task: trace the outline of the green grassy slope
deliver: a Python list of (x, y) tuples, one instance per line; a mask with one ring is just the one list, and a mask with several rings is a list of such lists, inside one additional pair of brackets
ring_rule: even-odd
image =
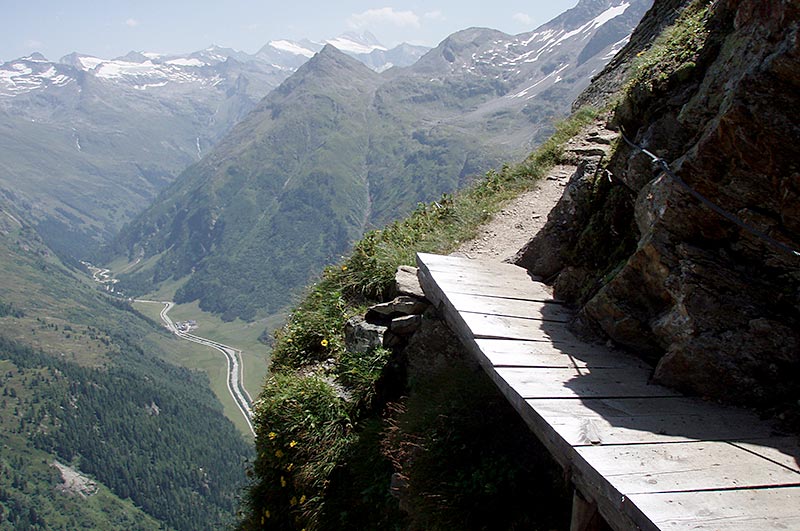
[[(252, 450), (225, 416), (204, 374), (183, 369), (163, 361), (173, 353), (159, 347), (174, 340), (124, 303), (103, 295), (88, 281), (62, 265), (23, 219), (7, 217), (6, 210), (0, 213), (0, 317), (0, 420), (1, 466), (14, 468), (13, 477), (0, 480), (0, 514), (19, 516), (24, 507), (34, 529), (62, 529), (56, 524), (82, 522), (95, 529), (130, 529), (132, 518), (144, 529), (168, 528), (177, 530), (220, 529), (232, 521), (244, 476), (243, 467)], [(54, 459), (72, 466), (100, 484), (98, 493), (85, 504), (57, 491), (58, 474), (48, 466)]]

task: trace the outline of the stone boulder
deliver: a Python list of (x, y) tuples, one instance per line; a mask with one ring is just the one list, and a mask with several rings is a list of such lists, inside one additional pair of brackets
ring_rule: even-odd
[(424, 299), (425, 295), (418, 278), (418, 268), (409, 266), (402, 265), (398, 267), (395, 277), (395, 293), (398, 295), (407, 295)]
[(345, 326), (345, 345), (348, 351), (360, 354), (365, 354), (384, 346), (384, 337), (389, 327), (381, 325), (369, 323), (363, 317), (357, 316), (348, 320)]

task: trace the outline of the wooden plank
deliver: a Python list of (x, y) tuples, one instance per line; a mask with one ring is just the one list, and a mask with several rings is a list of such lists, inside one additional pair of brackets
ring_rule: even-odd
[[(427, 297), (438, 307), (453, 330), (532, 430), (561, 464), (571, 471), (572, 482), (597, 502), (598, 509), (617, 531), (699, 529), (733, 531), (799, 528), (797, 511), (781, 511), (785, 505), (799, 506), (800, 492), (793, 486), (774, 489), (717, 491), (720, 485), (727, 489), (774, 483), (798, 485), (798, 454), (791, 445), (786, 449), (770, 438), (769, 427), (745, 412), (734, 412), (701, 401), (683, 398), (676, 392), (648, 383), (650, 371), (641, 361), (598, 345), (587, 345), (572, 337), (563, 325), (570, 318), (565, 308), (554, 304), (547, 288), (530, 280), (524, 271), (512, 265), (418, 254), (421, 281)], [(762, 514), (740, 507), (751, 497), (753, 492)], [(699, 492), (661, 494), (653, 491), (666, 488), (703, 490)], [(779, 527), (778, 513), (791, 527)], [(786, 497), (774, 493), (791, 491)], [(706, 442), (710, 439), (736, 442)]]
[(769, 486), (800, 486), (800, 474), (725, 442), (709, 442), (704, 441), (669, 444), (648, 444), (600, 446), (585, 446), (576, 448), (577, 453), (586, 461), (587, 465), (602, 476), (619, 492), (627, 496), (641, 493), (687, 491), (738, 488), (753, 488)]
[(637, 367), (645, 369), (650, 369), (643, 361), (623, 353), (614, 352), (599, 346), (575, 343), (565, 344), (554, 344), (550, 342), (500, 339), (476, 339), (475, 342), (483, 354), (493, 366), (526, 367), (565, 367), (620, 368)]
[(567, 323), (573, 318), (573, 312), (563, 305), (558, 303), (493, 297), (477, 294), (468, 294), (448, 292), (448, 297), (456, 311), (461, 312), (479, 313), (502, 316), (544, 320)]
[(493, 339), (476, 339), (476, 343), (480, 349), (483, 356), (491, 366), (500, 367), (540, 367), (563, 368), (579, 368), (586, 367), (586, 362), (575, 360), (561, 350), (554, 347), (552, 343)]
[(449, 271), (455, 268), (465, 268), (480, 272), (497, 272), (512, 275), (518, 274), (521, 272), (527, 276), (527, 272), (524, 268), (511, 264), (494, 260), (478, 259), (471, 259), (463, 257), (447, 256), (425, 253), (417, 253), (417, 262), (423, 262), (428, 270), (435, 271)]
[[(489, 297), (547, 302), (555, 302), (555, 300), (550, 292), (532, 283), (519, 283), (493, 282), (461, 281), (453, 279), (444, 279), (433, 277), (435, 282), (439, 285), (444, 292), (451, 293), (478, 295)], [(434, 271), (433, 275), (437, 275)]]
[(527, 400), (528, 405), (563, 438), (572, 446), (614, 444), (661, 443), (701, 441), (757, 440), (770, 434), (771, 428), (768, 424), (762, 423), (752, 414), (704, 403), (698, 400), (679, 397), (663, 398), (567, 399), (535, 399)]
[(437, 267), (426, 264), (426, 268), (437, 278), (447, 279), (461, 277), (466, 279), (471, 278), (493, 281), (503, 279), (520, 283), (524, 282), (539, 283), (532, 279), (525, 269), (515, 266), (507, 264), (494, 264), (501, 267), (481, 268), (476, 268), (471, 260), (467, 262), (454, 262), (446, 266)]
[(743, 449), (754, 453), (794, 471), (800, 474), (800, 448), (797, 437), (766, 437), (748, 441), (735, 442), (736, 445)]
[(463, 312), (459, 315), (467, 325), (472, 334), (477, 338), (513, 339), (517, 340), (542, 341), (557, 343), (566, 343), (572, 345), (573, 350), (578, 351), (585, 343), (578, 340), (567, 328), (564, 323), (545, 321), (538, 320)]
[(523, 270), (518, 271), (511, 274), (500, 272), (476, 271), (471, 269), (455, 268), (451, 270), (429, 270), (431, 276), (439, 282), (450, 284), (465, 283), (476, 285), (497, 285), (502, 286), (517, 287), (529, 284), (546, 293), (551, 293), (552, 289), (542, 283), (533, 281)]
[(800, 487), (771, 489), (713, 491), (700, 494), (694, 492), (642, 494), (630, 496), (627, 501), (636, 507), (639, 512), (647, 515), (661, 531), (791, 531), (800, 530)]
[(647, 382), (647, 372), (637, 369), (594, 369), (582, 370), (580, 375), (576, 369), (527, 368), (506, 368), (500, 367), (495, 369), (497, 374), (522, 397), (526, 399), (543, 398), (605, 398), (628, 397), (659, 397), (680, 396), (675, 391)]
[(439, 256), (420, 253), (417, 256), (417, 263), (422, 273), (441, 287), (444, 292), (451, 292), (533, 300), (549, 301), (553, 300), (550, 288), (541, 283), (532, 281), (525, 270), (517, 266), (492, 262), (485, 262), (460, 258)]

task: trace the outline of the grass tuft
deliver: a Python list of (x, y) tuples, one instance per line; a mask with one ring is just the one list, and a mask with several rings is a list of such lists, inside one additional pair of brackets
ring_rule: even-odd
[(621, 98), (631, 95), (650, 93), (674, 76), (683, 77), (689, 74), (696, 66), (696, 61), (710, 34), (708, 24), (715, 0), (697, 0), (682, 11), (676, 22), (659, 35), (650, 47), (638, 55), (630, 70), (630, 78), (623, 90)]

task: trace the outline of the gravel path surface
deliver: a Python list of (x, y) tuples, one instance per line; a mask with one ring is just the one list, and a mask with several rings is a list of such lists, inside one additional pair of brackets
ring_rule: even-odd
[(573, 166), (561, 165), (555, 167), (541, 180), (536, 188), (523, 194), (510, 202), (485, 225), (474, 240), (464, 242), (453, 254), (461, 255), (470, 258), (481, 258), (505, 261), (511, 259), (546, 223), (548, 214), (560, 198), (569, 179), (577, 169)]

